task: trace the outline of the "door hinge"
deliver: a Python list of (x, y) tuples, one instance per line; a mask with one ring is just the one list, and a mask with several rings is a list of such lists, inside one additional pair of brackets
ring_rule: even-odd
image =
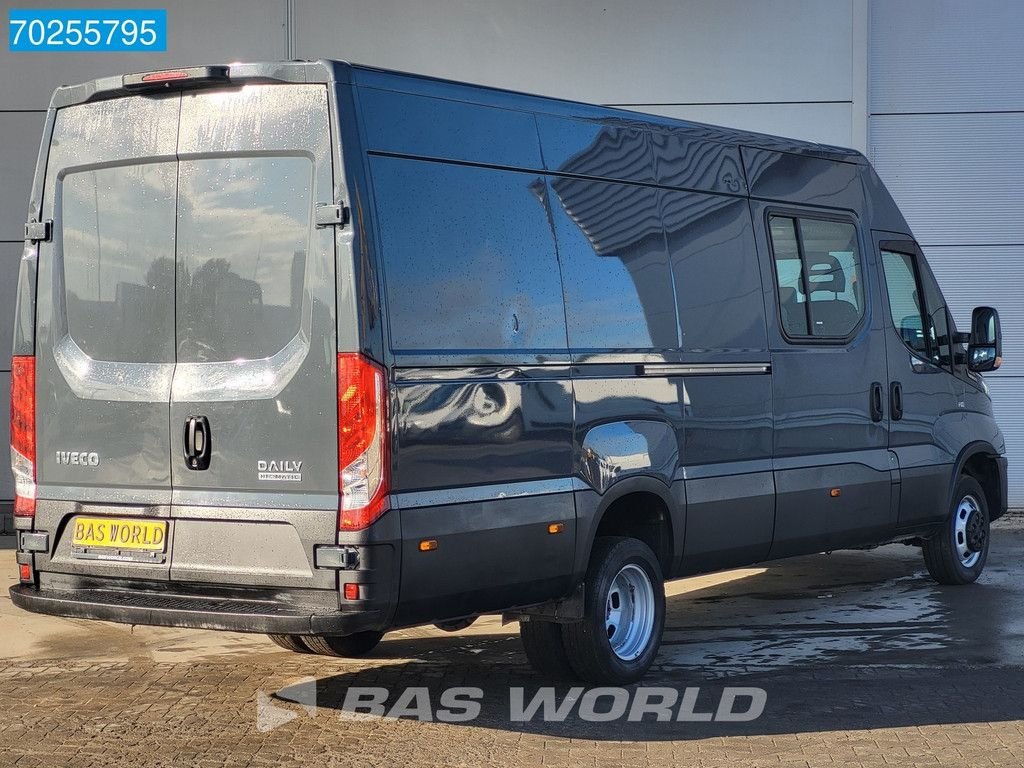
[(44, 221), (30, 221), (25, 224), (25, 239), (31, 242), (48, 242), (52, 240), (53, 221), (48, 219)]
[(315, 223), (317, 227), (338, 226), (344, 226), (348, 223), (349, 217), (349, 210), (346, 206), (338, 204), (330, 204), (318, 203), (315, 207)]

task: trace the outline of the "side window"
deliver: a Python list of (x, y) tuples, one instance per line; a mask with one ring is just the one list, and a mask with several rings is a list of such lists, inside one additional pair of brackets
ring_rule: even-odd
[(544, 205), (544, 181), (533, 174), (386, 157), (372, 157), (372, 169), (382, 241), (383, 263), (393, 349), (404, 352), (441, 351), (445, 352), (562, 350), (566, 349), (566, 327), (559, 269), (548, 213)]
[[(564, 290), (569, 346), (577, 350), (612, 349), (675, 349), (678, 345), (677, 321), (668, 257), (661, 225), (656, 192), (648, 187), (562, 177), (551, 180), (551, 210), (564, 277)], [(629, 222), (618, 214), (624, 211), (631, 212)]]
[(681, 331), (681, 351), (692, 353), (767, 349), (767, 333), (762, 294), (762, 283), (752, 224), (747, 203), (738, 199), (687, 192), (664, 191), (661, 209), (671, 263)]
[(937, 365), (951, 367), (952, 356), (950, 344), (951, 328), (945, 302), (935, 280), (927, 266), (914, 255), (882, 249), (881, 253), (892, 320), (897, 332), (905, 343), (913, 352)]
[(770, 220), (770, 232), (775, 261), (779, 303), (783, 329), (788, 337), (823, 339), (844, 339), (853, 331), (863, 317), (865, 308), (860, 256), (855, 226), (851, 223), (808, 218), (773, 216)]
[(808, 325), (802, 264), (798, 245), (795, 220), (791, 218), (772, 217), (770, 221), (770, 227), (775, 261), (781, 321), (785, 335), (792, 337), (808, 335)]

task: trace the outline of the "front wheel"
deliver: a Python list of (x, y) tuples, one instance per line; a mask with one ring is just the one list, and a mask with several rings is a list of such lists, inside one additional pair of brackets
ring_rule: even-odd
[(281, 648), (297, 653), (307, 654), (312, 652), (303, 641), (302, 637), (298, 635), (280, 634), (268, 634), (267, 636), (273, 643)]
[(962, 585), (974, 582), (981, 575), (987, 560), (990, 538), (990, 520), (984, 491), (974, 477), (962, 476), (957, 484), (949, 515), (941, 532), (924, 541), (923, 552), (926, 565), (931, 576), (940, 584), (951, 585)]
[(563, 641), (569, 662), (579, 677), (591, 683), (619, 685), (632, 683), (642, 678), (652, 664), (659, 648), (665, 620), (665, 602), (663, 577), (657, 558), (648, 546), (637, 539), (617, 537), (601, 537), (595, 543), (586, 577), (584, 619), (562, 626)]

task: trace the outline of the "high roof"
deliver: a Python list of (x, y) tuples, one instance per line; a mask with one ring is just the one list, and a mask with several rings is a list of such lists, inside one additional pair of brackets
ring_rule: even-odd
[(820, 157), (844, 162), (865, 163), (863, 155), (852, 149), (639, 112), (544, 96), (421, 75), (340, 62), (329, 62), (351, 72), (352, 82), (358, 86), (376, 88), (524, 111), (603, 122), (614, 122), (662, 132), (684, 131), (689, 137)]
[[(234, 63), (226, 65), (231, 82), (350, 82), (358, 86), (388, 90), (516, 110), (631, 126), (648, 130), (671, 133), (680, 132), (691, 138), (820, 157), (841, 162), (867, 163), (862, 154), (851, 149), (615, 108), (408, 73), (327, 59), (312, 61)], [(55, 92), (50, 106), (58, 108), (76, 103), (125, 95), (132, 92), (124, 89), (122, 76), (118, 75), (71, 86), (61, 86)]]

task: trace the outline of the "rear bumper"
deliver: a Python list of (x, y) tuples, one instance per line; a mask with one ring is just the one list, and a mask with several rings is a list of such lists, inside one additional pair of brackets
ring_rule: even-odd
[[(10, 599), (18, 607), (32, 612), (64, 617), (102, 620), (130, 624), (276, 634), (317, 635), (347, 635), (362, 631), (385, 631), (390, 628), (398, 599), (398, 512), (384, 515), (374, 526), (362, 531), (339, 534), (337, 543), (303, 547), (301, 558), (308, 558), (314, 578), (272, 578), (258, 552), (245, 559), (235, 551), (246, 544), (227, 537), (232, 531), (226, 528), (221, 548), (211, 545), (200, 567), (174, 569), (173, 560), (181, 554), (176, 540), (165, 565), (76, 558), (70, 550), (67, 520), (70, 511), (53, 509), (49, 523), (36, 530), (44, 542), (38, 552), (19, 540), (19, 557), (32, 566), (35, 581), (10, 587)], [(359, 584), (359, 598), (342, 600), (342, 584)], [(95, 509), (97, 515), (108, 513), (106, 509)], [(168, 517), (172, 526), (181, 519)], [(275, 542), (268, 532), (269, 546)], [(37, 527), (41, 519), (37, 508)]]
[(365, 630), (385, 630), (389, 612), (385, 610), (315, 612), (311, 609), (265, 600), (236, 597), (213, 597), (116, 589), (40, 589), (30, 585), (15, 585), (10, 588), (11, 601), (18, 607), (32, 612), (64, 617), (94, 619), (131, 624), (260, 633), (305, 635), (318, 634), (346, 635)]

